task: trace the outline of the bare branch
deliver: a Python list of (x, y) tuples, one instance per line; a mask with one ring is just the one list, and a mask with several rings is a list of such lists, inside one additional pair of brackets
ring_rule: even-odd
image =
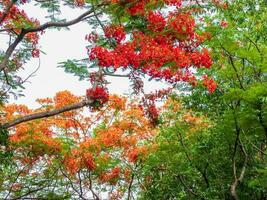
[(74, 185), (72, 180), (71, 179), (63, 170), (63, 169), (60, 168), (60, 170), (63, 176), (68, 179), (69, 182), (71, 186), (74, 191), (75, 192), (76, 192), (80, 199), (85, 200), (87, 199), (83, 197), (81, 193), (80, 195), (78, 188), (77, 190)]
[(88, 174), (89, 183), (90, 185), (89, 186), (89, 190), (90, 190), (92, 194), (94, 199), (99, 200), (100, 200), (100, 199), (93, 189), (91, 175), (90, 170)]
[[(234, 148), (232, 165), (233, 169), (233, 173), (234, 179), (233, 183), (231, 185), (230, 191), (232, 196), (234, 200), (239, 200), (239, 197), (236, 190), (238, 186), (243, 180), (245, 173), (248, 160), (248, 156), (245, 149), (243, 144), (240, 139), (240, 132), (241, 130), (239, 126), (238, 127), (238, 122), (234, 112), (235, 127), (236, 131), (236, 138)], [(240, 146), (241, 151), (243, 154), (245, 158), (244, 159), (243, 165), (239, 176), (237, 176), (236, 160), (237, 150), (238, 146)]]
[(241, 150), (245, 157), (244, 160), (239, 177), (237, 179), (236, 170), (236, 163), (234, 158), (233, 164), (233, 168), (235, 176), (234, 181), (231, 186), (231, 194), (233, 198), (233, 199), (237, 200), (239, 199), (236, 189), (240, 182), (241, 183), (243, 181), (247, 165), (248, 160), (248, 156), (242, 143), (240, 139), (239, 138), (239, 142)]
[(134, 172), (131, 177), (131, 181), (130, 181), (128, 189), (128, 193), (127, 200), (130, 200), (131, 196), (131, 192), (133, 191), (131, 191), (134, 179)]

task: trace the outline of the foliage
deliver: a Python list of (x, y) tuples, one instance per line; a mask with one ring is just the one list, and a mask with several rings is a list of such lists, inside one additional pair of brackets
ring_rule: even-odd
[[(260, 200), (267, 199), (267, 165), (266, 161), (267, 123), (267, 61), (266, 34), (267, 5), (265, 0), (192, 1), (178, 0), (111, 0), (106, 1), (90, 0), (36, 1), (36, 6), (47, 10), (48, 23), (42, 24), (36, 19), (29, 17), (22, 9), (23, 4), (33, 3), (34, 1), (12, 1), (6, 0), (0, 2), (0, 31), (8, 35), (10, 39), (7, 49), (0, 52), (1, 105), (0, 110), (0, 198), (11, 199), (36, 198), (41, 199), (101, 199), (107, 197), (111, 199), (250, 199)], [(9, 94), (22, 95), (23, 82), (17, 74), (24, 64), (33, 58), (39, 58), (41, 51), (38, 42), (42, 34), (50, 28), (58, 29), (67, 28), (82, 21), (88, 23), (92, 31), (86, 35), (88, 54), (86, 58), (72, 59), (60, 63), (60, 67), (84, 81), (91, 82), (84, 96), (76, 96), (68, 91), (58, 92), (54, 98), (37, 99), (40, 108), (32, 109), (25, 105), (7, 104)], [(107, 76), (130, 78), (132, 85), (132, 95), (125, 97), (109, 94)], [(167, 83), (171, 88), (159, 90), (145, 95), (143, 77)], [(61, 6), (67, 6), (83, 13), (75, 19), (67, 21), (61, 13)]]
[(217, 11), (213, 12), (213, 17), (205, 17), (206, 22), (210, 24), (208, 28), (212, 36), (211, 40), (205, 43), (212, 49), (215, 68), (213, 73), (219, 88), (210, 96), (201, 86), (196, 87), (192, 93), (180, 96), (180, 100), (186, 108), (194, 110), (194, 114), (205, 115), (212, 122), (212, 126), (197, 133), (195, 137), (185, 137), (189, 129), (179, 122), (181, 117), (179, 112), (174, 114), (176, 118), (171, 125), (163, 125), (159, 138), (160, 149), (147, 160), (147, 176), (153, 176), (152, 180), (146, 184), (147, 189), (141, 196), (145, 199), (261, 199), (266, 199), (266, 142), (267, 118), (266, 107), (266, 58), (265, 53), (266, 47), (265, 29), (266, 1), (229, 1), (226, 9), (220, 6)]
[[(137, 183), (136, 179), (133, 183), (133, 177), (147, 154), (154, 149), (153, 144), (148, 141), (155, 135), (156, 130), (152, 125), (149, 119), (145, 117), (143, 109), (133, 102), (126, 102), (125, 98), (114, 95), (111, 95), (108, 104), (104, 107), (100, 108), (96, 111), (88, 113), (88, 108), (68, 112), (47, 119), (31, 121), (27, 123), (21, 124), (10, 130), (10, 140), (9, 150), (14, 152), (13, 163), (7, 171), (2, 174), (2, 181), (1, 198), (21, 198), (25, 196), (37, 198), (41, 198), (45, 195), (70, 195), (74, 198), (83, 198), (96, 197), (102, 192), (107, 192), (118, 191), (123, 196), (128, 192), (127, 188), (130, 183), (134, 188)], [(6, 114), (6, 119), (11, 120), (27, 113), (28, 114), (43, 110), (52, 109), (56, 107), (61, 107), (79, 100), (80, 98), (67, 91), (63, 91), (58, 93), (53, 99), (49, 98), (36, 100), (42, 106), (36, 110), (31, 110), (25, 106), (12, 104), (4, 107), (3, 110)]]

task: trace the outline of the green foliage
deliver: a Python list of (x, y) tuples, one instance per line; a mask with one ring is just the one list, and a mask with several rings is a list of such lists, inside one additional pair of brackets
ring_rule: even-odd
[[(174, 95), (175, 102), (181, 104), (180, 110), (175, 110), (175, 106), (170, 104), (168, 109), (160, 117), (159, 132), (155, 139), (151, 142), (157, 146), (156, 150), (149, 155), (146, 160), (137, 167), (134, 172), (138, 179), (138, 183), (142, 189), (134, 188), (139, 199), (149, 200), (168, 199), (203, 199), (207, 200), (232, 199), (245, 199), (262, 200), (267, 199), (267, 78), (267, 4), (266, 0), (229, 0), (227, 9), (208, 4), (203, 9), (200, 15), (208, 25), (201, 27), (211, 33), (212, 38), (205, 42), (206, 47), (211, 49), (214, 62), (213, 68), (210, 72), (218, 83), (218, 88), (213, 94), (209, 94), (201, 85), (196, 86), (192, 91), (180, 84), (178, 88), (186, 93)], [(62, 166), (54, 160), (44, 173), (35, 178), (28, 174), (20, 180), (22, 186), (20, 190), (16, 190), (12, 195), (17, 198), (28, 192), (35, 192), (38, 199), (71, 199), (71, 194), (64, 192), (64, 187), (70, 187), (66, 177), (59, 172)], [(0, 129), (0, 154), (1, 165), (0, 191), (8, 191), (9, 187), (18, 181), (16, 178), (22, 173), (19, 164), (12, 163), (13, 152), (8, 152), (8, 130)], [(111, 16), (106, 21), (111, 20), (119, 24), (124, 24), (127, 30), (144, 27), (146, 21), (139, 16), (131, 16), (117, 4), (103, 9)], [(58, 64), (66, 72), (75, 75), (81, 80), (88, 79), (89, 74), (88, 69), (96, 67), (98, 63), (90, 63), (89, 68), (83, 60), (68, 60)], [(12, 90), (16, 90), (24, 88), (16, 80), (16, 60), (10, 59), (9, 66), (12, 72), (7, 75), (1, 72), (0, 79), (8, 83)], [(60, 12), (60, 1), (40, 1), (36, 4), (48, 10), (48, 18), (58, 21), (65, 19), (57, 19)], [(111, 159), (106, 163), (100, 159), (96, 159), (96, 164), (100, 166), (93, 175), (96, 176), (115, 167), (119, 164), (119, 159)], [(62, 137), (64, 153), (69, 151), (74, 144), (73, 140), (67, 137)], [(98, 130), (107, 128), (105, 123), (98, 123), (90, 136), (95, 137)], [(29, 59), (29, 50), (22, 50), (19, 56), (24, 62)], [(108, 43), (105, 39), (100, 37), (97, 44), (109, 47), (114, 41)], [(88, 22), (93, 26), (99, 25), (99, 19), (93, 19)], [(68, 6), (73, 7), (73, 1), (62, 1)], [(0, 97), (0, 104), (7, 98), (3, 93)], [(220, 24), (223, 21), (227, 21), (227, 26), (221, 28)], [(88, 3), (96, 4), (100, 1), (87, 0)], [(173, 63), (166, 63), (162, 68), (172, 66)], [(31, 149), (34, 140), (26, 144)], [(29, 28), (32, 24), (23, 23), (24, 27)], [(185, 114), (190, 114), (191, 121), (186, 119)], [(195, 119), (201, 119), (201, 123), (196, 123)], [(38, 148), (45, 151), (45, 145)], [(199, 69), (199, 78), (203, 72)], [(27, 49), (27, 41), (23, 47)], [(237, 182), (236, 188), (233, 187), (236, 180)], [(57, 186), (58, 191), (52, 190)], [(53, 170), (58, 173), (52, 174)], [(237, 198), (233, 190), (236, 191)]]
[(66, 73), (69, 73), (74, 75), (75, 76), (79, 77), (79, 81), (80, 80), (88, 79), (89, 75), (88, 70), (86, 65), (77, 60), (66, 60), (68, 61), (58, 63), (60, 64), (59, 67), (63, 68)]
[[(239, 181), (235, 190), (240, 199), (266, 199), (267, 189), (266, 181), (267, 177), (266, 149), (267, 137), (267, 86), (266, 65), (267, 61), (266, 46), (266, 26), (267, 8), (266, 1), (261, 0), (253, 1), (238, 0), (229, 2), (227, 9), (219, 9), (215, 11), (208, 10), (214, 14), (205, 18), (210, 25), (207, 29), (214, 36), (206, 44), (213, 52), (214, 65), (212, 73), (218, 84), (218, 88), (213, 94), (209, 94), (200, 86), (195, 87), (194, 91), (181, 96), (181, 101), (186, 108), (191, 109), (195, 113), (201, 112), (210, 119), (213, 125), (207, 129), (199, 132), (193, 137), (186, 137), (189, 128), (179, 121), (180, 117), (178, 112), (174, 123), (162, 126), (157, 142), (159, 146), (156, 152), (150, 156), (144, 168), (145, 174), (154, 178), (146, 182), (146, 190), (141, 194), (142, 199), (230, 199), (235, 198), (231, 188), (235, 180), (234, 171), (238, 179), (244, 168), (244, 177)], [(220, 21), (227, 21), (228, 27), (219, 27)]]

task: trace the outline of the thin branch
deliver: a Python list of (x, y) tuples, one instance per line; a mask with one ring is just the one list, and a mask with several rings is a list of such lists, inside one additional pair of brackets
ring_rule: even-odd
[(99, 200), (100, 200), (100, 199), (93, 189), (92, 184), (91, 174), (89, 170), (88, 176), (89, 182), (89, 190), (90, 190), (92, 194), (94, 199)]
[[(178, 177), (180, 181), (187, 191), (193, 195), (198, 198), (200, 198), (198, 194), (196, 193), (188, 186), (186, 184), (181, 176), (181, 175), (176, 176)], [(202, 197), (201, 199), (203, 199)]]
[(179, 130), (177, 135), (179, 139), (179, 141), (181, 145), (184, 149), (184, 151), (185, 155), (191, 166), (195, 167), (200, 173), (202, 176), (205, 182), (207, 189), (209, 186), (209, 182), (206, 171), (208, 166), (208, 163), (206, 166), (203, 173), (203, 171), (202, 171), (200, 167), (197, 166), (190, 157), (187, 151), (187, 148), (185, 144), (184, 145), (183, 137), (181, 133), (181, 131), (180, 133)]
[(128, 191), (127, 200), (130, 200), (131, 195), (131, 191), (134, 179), (134, 172), (131, 177), (131, 180), (129, 184)]
[[(35, 194), (36, 192), (41, 190), (52, 185), (53, 183), (53, 181), (51, 181), (58, 171), (58, 169), (56, 169), (53, 174), (49, 177), (46, 179), (48, 180), (43, 182), (45, 183), (41, 183), (39, 188), (38, 188), (31, 190), (24, 194), (18, 197), (12, 198), (14, 200), (25, 199), (29, 199), (29, 198), (24, 198), (22, 197), (26, 197), (31, 194)], [(33, 198), (30, 198), (30, 200), (31, 199)]]
[[(95, 6), (92, 4), (93, 12), (96, 19), (98, 23), (103, 31), (104, 32), (105, 32), (105, 28), (98, 16), (96, 12)], [(114, 48), (117, 46), (115, 45), (114, 44), (108, 36), (107, 40), (108, 38), (108, 41), (113, 48)]]
[(82, 180), (80, 174), (80, 170), (78, 173), (79, 183), (79, 187), (81, 196), (83, 196), (82, 182)]
[(87, 199), (83, 197), (75, 187), (72, 181), (68, 175), (63, 171), (64, 170), (60, 168), (60, 170), (63, 176), (68, 179), (69, 182), (73, 190), (76, 192), (80, 199), (86, 200)]
[(5, 198), (6, 199), (8, 199), (9, 196), (12, 191), (12, 189), (14, 185), (17, 181), (20, 175), (25, 171), (26, 167), (27, 167), (31, 164), (33, 163), (29, 163), (25, 165), (18, 173), (16, 177), (12, 183)]
[[(0, 71), (2, 71), (6, 66), (10, 57), (17, 46), (23, 39), (26, 34), (32, 32), (37, 32), (42, 31), (48, 28), (53, 27), (67, 27), (78, 23), (84, 20), (84, 18), (93, 13), (94, 13), (94, 9), (91, 9), (74, 19), (66, 22), (48, 22), (44, 24), (37, 27), (25, 29), (21, 29), (21, 31), (20, 33), (13, 43), (10, 45), (5, 53), (5, 55), (0, 65)], [(101, 4), (97, 6), (99, 7), (107, 4)], [(94, 16), (93, 14), (92, 16)]]
[(221, 44), (222, 49), (227, 53), (232, 67), (233, 67), (234, 70), (240, 86), (240, 88), (244, 90), (244, 89), (241, 78), (240, 77), (234, 62), (232, 54)]
[[(92, 8), (81, 15), (77, 17), (77, 18), (67, 22), (48, 22), (38, 27), (26, 29), (26, 33), (33, 32), (37, 32), (42, 31), (48, 28), (53, 27), (67, 27), (78, 23), (84, 20), (84, 18), (93, 13), (94, 13), (94, 9)], [(96, 7), (100, 7), (102, 6), (107, 4), (101, 4)], [(94, 16), (96, 15), (92, 15), (92, 17)]]
[[(9, 84), (9, 88), (4, 91), (3, 92), (1, 95), (5, 95), (15, 86), (21, 86), (26, 82), (32, 77), (34, 76), (36, 72), (40, 69), (41, 63), (40, 57), (39, 60), (37, 68), (24, 79), (25, 80), (19, 81), (15, 84), (17, 85), (12, 85), (11, 83), (7, 82), (9, 80), (6, 80), (7, 84), (8, 86)], [(7, 79), (6, 73), (4, 68), (3, 72), (4, 71), (6, 78)]]
[[(235, 115), (235, 113), (234, 111), (234, 116), (236, 133), (236, 137), (234, 149), (233, 155), (233, 159), (232, 163), (234, 180), (232, 184), (231, 183), (230, 191), (232, 196), (234, 200), (239, 200), (239, 197), (236, 190), (238, 186), (243, 180), (245, 173), (248, 160), (248, 154), (247, 154), (242, 142), (241, 143), (240, 136), (240, 132), (241, 130), (239, 126), (238, 127), (238, 122)], [(236, 163), (237, 147), (240, 146), (241, 151), (245, 157), (244, 160), (243, 164), (239, 177), (237, 175)]]
[(256, 41), (255, 43), (252, 39), (249, 38), (251, 37), (249, 37), (245, 35), (245, 36), (254, 46), (257, 50), (260, 55), (262, 56), (262, 54), (257, 44), (256, 45)]
[(267, 155), (264, 151), (259, 148), (248, 139), (247, 138), (248, 143), (252, 145), (253, 149), (254, 148), (262, 154), (262, 155), (267, 156)]

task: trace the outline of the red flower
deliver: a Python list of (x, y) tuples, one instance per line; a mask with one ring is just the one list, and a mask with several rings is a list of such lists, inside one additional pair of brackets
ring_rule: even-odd
[(165, 3), (169, 5), (180, 7), (182, 4), (182, 0), (164, 0)]
[[(181, 11), (167, 12), (164, 16), (158, 11), (153, 11), (148, 5), (157, 7), (157, 1), (147, 0), (136, 1), (132, 0), (118, 1), (120, 0), (110, 0), (128, 11), (133, 15), (138, 14), (140, 18), (147, 22), (147, 26), (142, 28), (135, 27), (131, 30), (125, 28), (121, 25), (112, 25), (105, 28), (105, 37), (114, 39), (118, 42), (111, 47), (99, 46), (93, 47), (88, 53), (91, 60), (97, 60), (97, 64), (101, 67), (110, 67), (114, 69), (125, 69), (130, 68), (138, 71), (156, 79), (162, 79), (172, 84), (180, 81), (188, 82), (196, 86), (196, 78), (193, 73), (187, 74), (193, 68), (199, 68), (203, 67), (209, 69), (213, 62), (210, 53), (207, 49), (198, 47), (207, 39), (210, 39), (210, 33), (196, 34), (196, 23), (190, 11), (180, 12)], [(174, 6), (182, 6), (182, 0), (163, 0), (161, 3)], [(127, 42), (121, 43), (126, 37), (128, 32)], [(134, 88), (137, 85), (133, 84)]]
[(156, 32), (158, 31), (162, 31), (165, 28), (166, 22), (163, 16), (159, 12), (157, 13), (150, 11), (148, 15), (147, 19), (149, 23), (148, 28), (149, 29)]
[(126, 37), (126, 33), (124, 32), (124, 28), (121, 26), (114, 25), (106, 27), (105, 26), (104, 32), (106, 37), (109, 38), (113, 38), (118, 42), (116, 43), (121, 43)]
[(32, 57), (36, 58), (40, 56), (40, 52), (39, 49), (33, 49), (32, 52)]
[(198, 67), (201, 67), (210, 68), (213, 63), (209, 52), (207, 49), (203, 49), (202, 52), (195, 52), (191, 54), (191, 59), (194, 65)]
[(221, 21), (220, 26), (224, 28), (228, 26), (228, 22), (226, 21)]
[(180, 14), (172, 13), (174, 14), (169, 17), (169, 24), (170, 28), (171, 28), (177, 33), (181, 35), (190, 36), (192, 37), (194, 34), (195, 25), (195, 21), (190, 14), (186, 13), (178, 13)]
[(203, 78), (202, 83), (205, 87), (207, 87), (209, 92), (212, 93), (216, 90), (217, 86), (216, 82), (213, 82), (215, 81), (211, 79), (206, 75), (205, 75), (201, 78)]
[(86, 95), (88, 98), (98, 102), (101, 104), (103, 104), (107, 102), (109, 98), (109, 94), (108, 93), (104, 88), (100, 86), (96, 86), (95, 88), (91, 88), (86, 90)]

